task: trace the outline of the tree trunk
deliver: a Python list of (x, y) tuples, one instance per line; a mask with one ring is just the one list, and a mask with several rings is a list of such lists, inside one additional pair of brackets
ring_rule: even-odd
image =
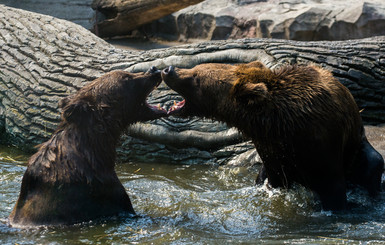
[[(361, 109), (364, 120), (370, 124), (385, 123), (385, 37), (375, 37), (367, 39), (335, 42), (299, 42), (269, 39), (248, 39), (207, 42), (144, 52), (127, 51), (115, 48), (78, 25), (51, 17), (11, 8), (0, 5), (0, 124), (2, 131), (2, 138), (8, 142), (27, 149), (46, 140), (55, 129), (59, 120), (58, 101), (104, 73), (117, 69), (124, 69), (130, 71), (144, 71), (154, 64), (160, 69), (170, 65), (181, 67), (191, 67), (203, 62), (224, 62), (228, 63), (247, 62), (258, 59), (270, 67), (278, 66), (283, 63), (316, 63), (330, 69), (339, 80), (349, 88)], [(231, 129), (220, 123), (198, 119), (181, 119), (173, 117), (131, 126), (123, 138), (119, 151), (122, 160), (162, 161), (205, 162), (209, 161), (218, 162), (256, 161), (255, 152), (252, 145), (235, 130)], [(150, 97), (150, 103), (159, 103), (169, 107), (174, 99), (178, 101), (178, 95), (162, 84)]]
[(123, 35), (127, 35), (131, 31), (141, 26), (142, 25), (161, 18), (186, 7), (202, 2), (204, 0), (123, 0), (119, 1), (115, 0), (93, 0), (92, 8), (96, 10), (97, 16), (96, 21), (95, 32), (98, 36), (107, 37)]

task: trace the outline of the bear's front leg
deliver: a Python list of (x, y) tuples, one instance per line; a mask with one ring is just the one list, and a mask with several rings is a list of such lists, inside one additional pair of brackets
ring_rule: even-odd
[(344, 178), (339, 179), (334, 180), (330, 179), (326, 179), (320, 182), (317, 186), (312, 186), (314, 191), (320, 198), (323, 210), (328, 211), (340, 211), (346, 209), (347, 205), (346, 190), (346, 182)]
[(263, 163), (262, 164), (262, 165), (255, 181), (255, 184), (259, 186), (264, 184), (264, 183), (267, 178), (267, 176), (266, 169)]
[(361, 143), (359, 151), (357, 156), (355, 160), (356, 162), (354, 165), (356, 166), (351, 179), (352, 183), (360, 185), (365, 188), (368, 192), (370, 196), (374, 197), (378, 195), (381, 190), (381, 186), (382, 176), (384, 169), (384, 160), (381, 155), (381, 154), (377, 152), (367, 140), (366, 136)]

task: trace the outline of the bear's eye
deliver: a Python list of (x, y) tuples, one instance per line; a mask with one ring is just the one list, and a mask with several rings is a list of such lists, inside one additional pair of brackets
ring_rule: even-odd
[(126, 82), (132, 80), (132, 77), (128, 75), (127, 75), (123, 77), (122, 80), (122, 81)]
[(200, 78), (196, 75), (198, 74), (195, 74), (193, 75), (195, 86), (199, 87), (200, 85)]

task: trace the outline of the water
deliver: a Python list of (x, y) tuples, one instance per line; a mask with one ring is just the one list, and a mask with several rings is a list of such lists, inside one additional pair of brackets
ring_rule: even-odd
[(51, 227), (23, 230), (7, 227), (6, 220), (18, 196), (22, 176), (26, 168), (26, 162), (29, 156), (12, 148), (2, 147), (0, 151), (0, 244), (182, 244), (230, 244), (234, 243), (257, 244), (385, 244), (385, 193), (376, 200), (372, 200), (358, 191), (348, 193), (349, 202), (352, 207), (349, 212), (337, 214), (321, 211), (319, 204), (310, 192), (301, 187), (289, 191), (285, 190), (270, 189), (266, 186), (256, 188), (253, 183), (257, 169), (238, 168), (232, 169), (219, 167), (215, 165), (183, 165), (132, 163), (124, 163), (116, 165), (116, 170), (120, 179), (130, 196), (134, 207), (140, 218), (132, 218), (127, 215), (91, 221), (68, 227)]

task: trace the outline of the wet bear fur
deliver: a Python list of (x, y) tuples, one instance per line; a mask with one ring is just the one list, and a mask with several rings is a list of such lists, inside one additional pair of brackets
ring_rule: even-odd
[(115, 215), (122, 212), (135, 213), (128, 196), (117, 176), (114, 169), (115, 161), (115, 146), (123, 130), (131, 123), (158, 118), (163, 115), (161, 111), (156, 111), (145, 103), (146, 96), (161, 82), (160, 72), (153, 68), (145, 73), (130, 73), (122, 71), (115, 71), (108, 73), (85, 86), (75, 94), (63, 99), (59, 104), (62, 110), (60, 124), (49, 140), (40, 145), (38, 152), (29, 159), (27, 170), (23, 176), (20, 194), (16, 204), (9, 218), (10, 225), (20, 227), (46, 225), (66, 225), (90, 220), (98, 217)]
[(206, 117), (225, 122), (230, 126), (236, 127), (245, 135), (251, 138), (263, 162), (263, 166), (257, 180), (259, 185), (267, 178), (270, 186), (289, 188), (295, 181), (309, 188), (319, 195), (324, 210), (341, 210), (346, 208), (346, 190), (348, 183), (358, 184), (366, 188), (374, 197), (380, 190), (384, 162), (382, 157), (367, 141), (358, 108), (350, 92), (332, 76), (330, 72), (313, 65), (289, 65), (273, 70), (267, 68), (261, 63), (257, 61), (247, 64), (238, 65), (220, 64), (202, 64), (190, 69), (179, 69), (171, 66), (162, 71), (162, 77), (169, 87), (183, 96), (185, 100), (170, 109), (170, 115)]

